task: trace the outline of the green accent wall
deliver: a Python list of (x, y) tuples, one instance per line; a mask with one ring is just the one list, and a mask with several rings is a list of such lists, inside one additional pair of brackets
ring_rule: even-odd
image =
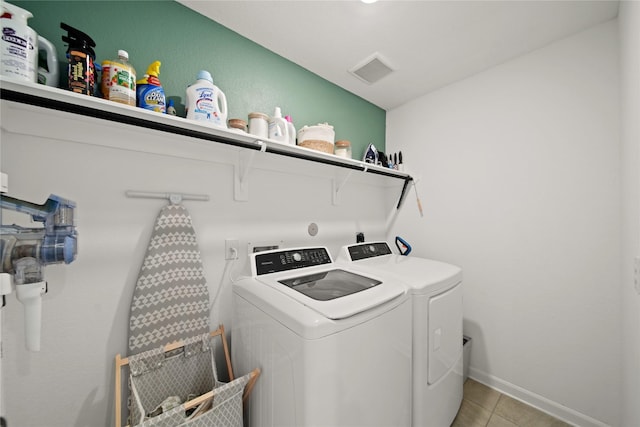
[(271, 115), (277, 105), (282, 108), (283, 115), (291, 115), (296, 128), (326, 122), (334, 126), (337, 139), (351, 140), (354, 159), (361, 159), (368, 144), (372, 143), (380, 150), (384, 151), (386, 114), (384, 110), (226, 28), (175, 1), (16, 1), (10, 2), (29, 11), (35, 16), (28, 23), (40, 35), (51, 41), (57, 48), (61, 71), (60, 87), (66, 87), (66, 46), (60, 39), (65, 32), (59, 26), (63, 22), (90, 35), (96, 43), (96, 62), (117, 57), (117, 49), (126, 49), (139, 78), (144, 74), (149, 64), (156, 60), (161, 60), (160, 79), (167, 96), (174, 99), (179, 115), (184, 116), (185, 87), (194, 82), (197, 72), (202, 69), (210, 71), (214, 78), (214, 83), (226, 94), (230, 118), (246, 119), (250, 112), (261, 112)]

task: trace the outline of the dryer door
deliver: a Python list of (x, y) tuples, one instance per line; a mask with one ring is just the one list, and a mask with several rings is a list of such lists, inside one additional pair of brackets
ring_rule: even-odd
[(462, 352), (462, 339), (463, 335), (462, 326), (463, 313), (462, 286), (461, 282), (454, 287), (430, 299), (428, 313), (429, 337), (428, 384), (434, 384), (448, 372), (452, 369), (461, 356)]

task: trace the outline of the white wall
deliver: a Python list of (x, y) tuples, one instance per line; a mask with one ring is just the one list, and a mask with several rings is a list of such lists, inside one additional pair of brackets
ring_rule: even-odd
[(461, 265), (464, 273), (465, 333), (473, 338), (469, 375), (578, 425), (620, 425), (621, 371), (621, 313), (620, 267), (621, 217), (617, 22), (610, 21), (434, 92), (387, 113), (387, 151), (402, 150), (409, 172), (419, 179), (418, 188), (426, 216), (421, 218), (410, 197), (393, 230), (412, 242), (416, 254)]
[[(387, 217), (394, 209), (404, 181), (355, 172), (342, 188), (338, 205), (332, 205), (331, 178), (341, 179), (347, 172), (329, 166), (257, 152), (249, 178), (249, 202), (235, 202), (233, 195), (233, 166), (239, 150), (210, 143), (134, 129), (92, 119), (80, 119), (57, 113), (35, 114), (29, 109), (24, 110), (2, 101), (1, 169), (9, 175), (9, 195), (42, 204), (51, 192), (76, 202), (79, 248), (77, 260), (69, 265), (55, 265), (44, 268), (50, 289), (43, 299), (41, 352), (32, 354), (24, 349), (22, 307), (11, 294), (3, 311), (3, 386), (7, 424), (12, 427), (99, 426), (113, 425), (114, 356), (118, 353), (126, 354), (129, 311), (132, 294), (155, 218), (166, 201), (126, 198), (125, 190), (196, 193), (210, 195), (209, 202), (184, 201), (192, 217), (203, 259), (205, 274), (212, 296), (223, 285), (218, 303), (211, 312), (212, 329), (222, 322), (229, 332), (232, 327), (230, 270), (234, 277), (241, 276), (248, 242), (283, 242), (286, 246), (327, 245), (334, 255), (341, 245), (355, 242), (356, 232), (362, 231), (373, 240), (383, 238)], [(241, 245), (240, 261), (230, 265), (224, 262), (224, 238), (238, 238)], [(312, 221), (319, 225), (318, 235), (310, 238), (306, 229)], [(7, 221), (18, 216), (4, 210)]]
[(619, 16), (619, 24), (621, 71), (621, 128), (623, 180), (623, 221), (622, 280), (623, 322), (623, 397), (622, 426), (640, 426), (640, 406), (637, 401), (640, 394), (640, 296), (634, 291), (633, 272), (633, 258), (640, 256), (640, 119), (640, 44), (640, 2), (624, 1), (620, 3)]

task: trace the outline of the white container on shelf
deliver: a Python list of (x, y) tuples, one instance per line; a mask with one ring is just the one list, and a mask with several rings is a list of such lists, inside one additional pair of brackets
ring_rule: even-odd
[(269, 129), (268, 136), (269, 134), (269, 139), (280, 142), (285, 143), (289, 143), (289, 129), (287, 121), (283, 118), (280, 107), (276, 107), (275, 110), (274, 115), (269, 121), (268, 129)]
[(0, 41), (0, 74), (10, 78), (36, 83), (38, 79), (38, 58), (39, 50), (45, 51), (47, 63), (51, 71), (50, 80), (54, 78), (53, 73), (55, 73), (55, 82), (57, 86), (57, 55), (53, 44), (36, 33), (28, 24), (28, 19), (34, 17), (30, 12), (12, 4), (1, 1), (1, 15), (2, 37)]
[(289, 137), (289, 141), (288, 141), (290, 145), (296, 145), (296, 131), (292, 118), (288, 115), (284, 117), (287, 122)]
[(203, 122), (207, 124), (219, 127), (226, 128), (228, 110), (226, 96), (218, 87), (213, 84), (213, 79), (211, 75), (208, 71), (202, 70), (198, 73), (195, 83), (187, 88), (186, 95), (187, 119)]
[(253, 112), (248, 115), (249, 121), (248, 128), (249, 133), (253, 135), (257, 136), (261, 138), (268, 138), (269, 131), (268, 127), (269, 123), (269, 118), (267, 114), (257, 112)]
[(334, 154), (339, 157), (347, 158), (351, 159), (352, 157), (352, 152), (351, 148), (350, 141), (344, 140), (340, 140), (335, 142), (335, 147)]
[(303, 126), (298, 132), (298, 145), (304, 147), (324, 152), (333, 154), (334, 150), (335, 131), (332, 126), (326, 123), (310, 126)]

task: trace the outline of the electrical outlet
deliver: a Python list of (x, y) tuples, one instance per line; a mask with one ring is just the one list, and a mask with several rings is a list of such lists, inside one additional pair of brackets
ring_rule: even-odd
[(225, 260), (231, 260), (238, 259), (239, 253), (238, 255), (239, 247), (239, 240), (237, 239), (225, 239)]
[(636, 256), (634, 259), (634, 287), (637, 293), (640, 294), (640, 256)]

